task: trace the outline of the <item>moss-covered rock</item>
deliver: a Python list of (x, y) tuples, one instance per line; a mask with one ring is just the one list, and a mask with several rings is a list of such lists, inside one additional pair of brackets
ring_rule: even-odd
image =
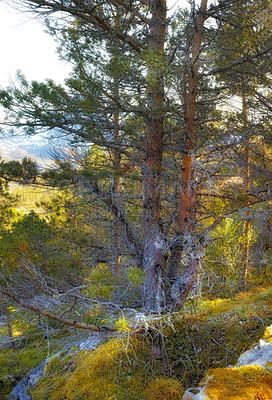
[[(168, 358), (169, 368), (169, 373), (176, 378), (178, 378), (185, 388), (196, 386), (210, 368), (225, 367), (229, 365), (235, 365), (240, 355), (255, 345), (264, 334), (265, 327), (272, 323), (272, 289), (267, 289), (260, 292), (256, 291), (239, 294), (235, 299), (218, 299), (210, 301), (206, 301), (196, 305), (194, 313), (182, 313), (172, 316), (171, 323), (166, 323), (163, 329), (166, 353)], [(269, 336), (268, 330), (265, 335)]]
[(180, 382), (174, 379), (162, 377), (157, 379), (152, 379), (145, 392), (147, 396), (146, 399), (151, 400), (180, 400), (184, 392), (184, 389)]
[(228, 369), (226, 368), (209, 370), (206, 379), (208, 382), (206, 389), (207, 400), (231, 400), (229, 399), (238, 400), (272, 400), (272, 374), (261, 367), (256, 365), (252, 366), (246, 366)]
[(267, 327), (263, 337), (253, 349), (247, 351), (240, 356), (238, 362), (235, 367), (229, 368), (222, 368), (210, 369), (202, 380), (199, 387), (187, 390), (184, 395), (183, 400), (227, 400), (231, 399), (236, 400), (268, 400), (272, 399), (272, 375), (271, 371), (272, 359), (272, 346), (271, 342), (266, 340), (266, 338), (270, 339), (271, 327)]
[(47, 349), (43, 347), (39, 347), (32, 344), (29, 348), (23, 349), (15, 348), (9, 349), (5, 349), (0, 352), (0, 393), (2, 394), (2, 398), (5, 398), (4, 395), (8, 394), (16, 384), (19, 381), (31, 370), (42, 362), (45, 358)]
[[(235, 365), (239, 356), (254, 345), (263, 335), (265, 326), (272, 324), (272, 289), (242, 294), (233, 299), (215, 300), (203, 302), (196, 305), (193, 313), (188, 309), (178, 313), (156, 316), (144, 316), (143, 325), (131, 316), (124, 316), (116, 322), (120, 337), (111, 339), (93, 351), (86, 347), (78, 346), (68, 352), (66, 343), (66, 351), (57, 355), (48, 363), (45, 375), (32, 392), (33, 400), (77, 400), (81, 399), (104, 400), (180, 400), (185, 388), (197, 386), (209, 370), (222, 370), (230, 364)], [(271, 340), (271, 331), (266, 330), (265, 340)], [(268, 373), (272, 369), (268, 362)]]
[(159, 379), (154, 378), (153, 373), (153, 367), (150, 361), (150, 356), (148, 347), (142, 342), (136, 339), (132, 339), (125, 341), (119, 338), (115, 338), (100, 346), (95, 351), (91, 353), (87, 351), (80, 352), (74, 356), (70, 356), (65, 358), (55, 358), (47, 367), (45, 377), (41, 380), (39, 385), (32, 392), (32, 396), (34, 400), (46, 399), (51, 400), (75, 400), (84, 399), (99, 400), (103, 399), (114, 400), (176, 400), (180, 399), (184, 392), (180, 383), (174, 379), (163, 377)]

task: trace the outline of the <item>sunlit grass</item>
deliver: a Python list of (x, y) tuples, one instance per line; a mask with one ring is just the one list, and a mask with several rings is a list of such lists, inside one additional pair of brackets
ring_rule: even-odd
[(9, 189), (10, 194), (17, 198), (18, 200), (17, 206), (15, 206), (17, 210), (28, 213), (32, 210), (36, 212), (41, 212), (41, 208), (37, 205), (42, 201), (45, 202), (50, 200), (55, 193), (55, 191), (50, 189), (32, 185), (22, 185), (15, 183), (11, 183)]
[(15, 337), (22, 336), (24, 333), (22, 331), (15, 329), (13, 329), (12, 332), (12, 336)]
[(245, 311), (251, 307), (251, 306), (258, 307), (258, 306), (262, 307), (265, 305), (272, 306), (272, 288), (264, 289), (260, 287), (253, 287), (250, 291), (237, 294), (234, 298), (230, 299), (221, 299), (219, 298), (211, 300), (205, 300), (201, 302), (200, 307), (201, 311), (207, 314), (217, 315), (237, 311)]
[(265, 339), (267, 341), (272, 342), (272, 325), (271, 325), (267, 327), (264, 334), (263, 339)]

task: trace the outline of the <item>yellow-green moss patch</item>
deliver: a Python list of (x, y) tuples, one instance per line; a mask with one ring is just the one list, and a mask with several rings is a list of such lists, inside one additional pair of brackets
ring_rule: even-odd
[(20, 379), (24, 378), (24, 375), (41, 363), (45, 359), (47, 350), (45, 347), (38, 347), (33, 344), (26, 349), (14, 348), (2, 350), (0, 353), (0, 399), (2, 394), (6, 393), (8, 394)]
[(185, 391), (181, 383), (174, 379), (166, 378), (161, 378), (152, 380), (147, 388), (146, 392), (148, 400), (181, 400), (182, 397)]
[(207, 315), (214, 315), (235, 313), (242, 314), (249, 314), (252, 312), (256, 313), (261, 311), (264, 312), (266, 307), (271, 308), (272, 304), (272, 288), (265, 289), (256, 287), (251, 289), (251, 291), (237, 294), (234, 299), (222, 299), (218, 298), (213, 300), (209, 300), (203, 301), (200, 305), (200, 309)]
[(156, 379), (152, 376), (153, 370), (153, 366), (150, 359), (148, 346), (142, 342), (135, 339), (130, 339), (129, 342), (118, 339), (111, 339), (110, 341), (100, 346), (93, 352), (84, 351), (80, 352), (75, 356), (70, 356), (63, 359), (60, 357), (54, 359), (47, 367), (45, 376), (37, 387), (32, 392), (32, 396), (34, 400), (48, 399), (61, 400), (77, 400), (81, 399), (102, 400), (148, 400), (179, 400), (184, 392), (180, 383), (173, 379), (164, 378)]
[(206, 391), (209, 400), (272, 400), (272, 374), (259, 366), (244, 366), (240, 367), (227, 369), (228, 368), (220, 368), (208, 371), (208, 381)]

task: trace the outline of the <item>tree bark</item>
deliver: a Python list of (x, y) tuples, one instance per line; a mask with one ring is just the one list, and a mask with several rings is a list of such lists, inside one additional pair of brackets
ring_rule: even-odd
[[(119, 127), (120, 123), (120, 114), (118, 106), (113, 115), (113, 122), (114, 126), (113, 131), (114, 140), (117, 144), (117, 148), (113, 150), (113, 155), (114, 173), (112, 193), (115, 198), (115, 201), (118, 202), (119, 197), (121, 188), (122, 180), (120, 174), (121, 166), (121, 162), (122, 156), (118, 148), (120, 144), (120, 131)], [(112, 240), (113, 244), (113, 252), (112, 259), (113, 273), (115, 277), (119, 277), (120, 263), (120, 257), (119, 253), (120, 241), (120, 237), (121, 233), (120, 228), (119, 215), (113, 215), (113, 236)], [(118, 54), (117, 49), (113, 48), (113, 90), (113, 95), (115, 99), (119, 102), (120, 98), (119, 87), (119, 80), (115, 70), (118, 63)], [(115, 22), (115, 29), (118, 30), (119, 28), (119, 13), (117, 7), (116, 11)]]
[(164, 58), (164, 47), (166, 31), (166, 0), (151, 0), (150, 4), (151, 10), (150, 32), (149, 39), (149, 54), (147, 54), (148, 76), (148, 85), (147, 89), (148, 103), (148, 109), (146, 117), (145, 146), (145, 159), (143, 169), (143, 216), (144, 250), (143, 265), (146, 272), (146, 277), (143, 290), (144, 307), (148, 311), (159, 312), (163, 310), (165, 306), (165, 294), (163, 280), (165, 274), (166, 262), (165, 254), (166, 250), (165, 242), (160, 221), (161, 195), (162, 154), (163, 150), (163, 122), (164, 88), (163, 70)]
[[(195, 177), (194, 164), (196, 141), (195, 129), (196, 99), (199, 80), (198, 76), (199, 68), (199, 56), (201, 49), (201, 45), (203, 34), (204, 23), (206, 18), (207, 0), (202, 0), (200, 6), (198, 15), (195, 22), (195, 30), (193, 34), (185, 56), (185, 60), (183, 76), (184, 116), (184, 138), (183, 151), (184, 153), (182, 162), (180, 186), (179, 201), (179, 214), (180, 240), (177, 240), (171, 251), (169, 273), (171, 270), (172, 279), (176, 277), (176, 281), (173, 285), (171, 292), (171, 296), (175, 304), (183, 304), (196, 281), (199, 273), (200, 265), (200, 258), (205, 248), (205, 244), (200, 241), (196, 232), (196, 181)], [(178, 278), (178, 272), (180, 265), (181, 257), (187, 258), (187, 267), (182, 277)]]
[[(249, 265), (249, 258), (250, 236), (250, 211), (248, 207), (245, 212), (244, 227), (244, 240), (242, 253), (241, 276), (241, 287), (245, 287), (247, 283), (247, 277)], [(249, 139), (246, 139), (244, 154), (244, 171), (243, 169), (244, 177), (244, 190), (247, 195), (250, 191), (250, 158)], [(244, 128), (246, 129), (248, 125), (248, 119), (247, 106), (246, 95), (244, 91), (242, 93), (242, 109)], [(249, 208), (250, 203), (248, 199), (247, 204)]]

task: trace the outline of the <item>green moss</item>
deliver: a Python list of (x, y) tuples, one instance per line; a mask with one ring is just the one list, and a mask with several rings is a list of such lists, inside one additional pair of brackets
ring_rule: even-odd
[(143, 283), (145, 276), (145, 274), (143, 270), (138, 267), (133, 266), (129, 266), (127, 269), (127, 275), (129, 282), (131, 282), (133, 285), (141, 287), (141, 286)]
[[(118, 387), (117, 379), (122, 377), (122, 367), (124, 362), (129, 359), (130, 351), (126, 352), (124, 344), (120, 340), (114, 339), (101, 346), (92, 353), (86, 351), (80, 352), (74, 357), (70, 358), (69, 362), (58, 359), (53, 360), (47, 368), (45, 380), (35, 390), (32, 395), (34, 399), (40, 399), (41, 394), (46, 392), (50, 395), (49, 399), (76, 399), (81, 397), (86, 399), (101, 400), (101, 398), (108, 399), (116, 395)], [(51, 382), (51, 387), (48, 389), (48, 377)]]
[(146, 390), (148, 400), (180, 400), (182, 397), (184, 393), (184, 389), (180, 382), (176, 381), (178, 380), (163, 377), (161, 378), (152, 380)]
[(42, 363), (46, 356), (47, 349), (38, 347), (33, 345), (26, 349), (6, 349), (0, 352), (0, 381), (1, 393), (9, 393), (18, 381), (23, 378), (24, 375), (41, 363)]
[[(253, 292), (241, 294), (234, 299), (212, 301), (206, 302), (204, 309), (199, 308), (194, 314), (187, 312), (171, 314), (149, 320), (150, 330), (144, 334), (139, 332), (137, 337), (142, 340), (136, 340), (131, 331), (131, 320), (121, 317), (117, 322), (118, 328), (123, 331), (124, 339), (118, 338), (112, 339), (91, 353), (85, 351), (73, 355), (59, 354), (48, 364), (45, 375), (33, 392), (32, 399), (63, 400), (89, 399), (96, 400), (106, 399), (121, 400), (155, 400), (159, 399), (172, 400), (180, 399), (184, 387), (198, 386), (199, 382), (210, 368), (223, 368), (230, 364), (234, 365), (241, 353), (250, 348), (263, 336), (265, 326), (272, 324), (272, 306), (271, 302), (272, 290), (268, 289), (262, 292)], [(103, 307), (90, 310), (89, 318), (100, 319), (105, 317)], [(272, 332), (267, 328), (265, 338), (269, 340)], [(266, 367), (270, 371), (271, 365)]]
[(118, 339), (111, 339), (110, 341), (102, 345), (92, 353), (86, 351), (80, 352), (74, 357), (71, 356), (65, 360), (60, 357), (53, 360), (48, 366), (46, 370), (46, 375), (32, 393), (33, 400), (41, 400), (46, 395), (49, 400), (69, 400), (84, 399), (99, 400), (103, 399), (122, 400), (158, 400), (156, 399), (175, 400), (180, 399), (184, 391), (179, 382), (173, 379), (164, 378), (156, 379), (152, 376), (149, 349), (144, 343), (136, 339), (132, 339), (128, 342)]
[(206, 373), (209, 368), (220, 367), (224, 367), (230, 364), (234, 366), (239, 356), (261, 338), (264, 332), (263, 321), (259, 318), (236, 315), (235, 314), (206, 318), (204, 316), (196, 318), (192, 317), (183, 317), (177, 318), (172, 327), (168, 327), (164, 330), (166, 350), (168, 357), (169, 368), (173, 376), (177, 377), (185, 387), (196, 386), (200, 380)]
[(217, 315), (225, 313), (233, 313), (248, 314), (254, 310), (254, 312), (259, 311), (264, 311), (264, 307), (272, 307), (272, 288), (265, 289), (265, 290), (261, 287), (253, 288), (249, 291), (244, 293), (237, 294), (235, 298), (231, 299), (216, 299), (203, 301), (199, 306), (206, 316), (210, 315)]

